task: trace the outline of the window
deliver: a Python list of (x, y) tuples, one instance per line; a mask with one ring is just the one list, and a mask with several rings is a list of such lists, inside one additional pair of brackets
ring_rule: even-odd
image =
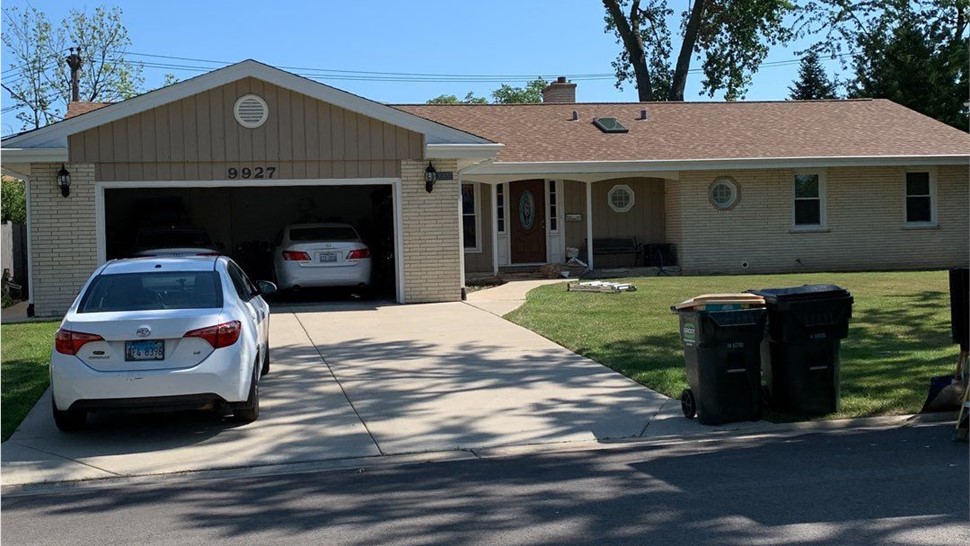
[(557, 213), (558, 206), (557, 199), (557, 185), (555, 180), (549, 180), (549, 221), (550, 231), (554, 232), (558, 230), (557, 219), (558, 218)]
[(222, 290), (218, 274), (213, 271), (132, 273), (100, 275), (94, 279), (82, 298), (79, 307), (78, 313), (91, 313), (144, 310), (218, 308), (223, 306)]
[(244, 301), (249, 301), (258, 294), (258, 290), (254, 287), (245, 274), (235, 263), (229, 262), (227, 269), (231, 281), (240, 299)]
[(463, 246), (465, 251), (480, 251), (478, 242), (479, 238), (478, 221), (478, 190), (476, 184), (462, 184), (461, 191), (462, 214), (463, 226)]
[(496, 188), (497, 218), (497, 231), (501, 233), (505, 233), (505, 199), (504, 184), (498, 184)]
[(934, 206), (935, 185), (930, 172), (907, 172), (905, 182), (905, 220), (907, 224), (922, 225), (932, 225), (936, 222)]
[(726, 210), (733, 208), (736, 204), (738, 200), (738, 187), (736, 182), (732, 179), (728, 177), (719, 177), (712, 182), (709, 191), (709, 199), (712, 205), (717, 209)]
[(593, 124), (603, 132), (606, 133), (627, 133), (628, 129), (619, 122), (616, 118), (610, 117), (593, 118)]
[(794, 178), (794, 228), (817, 228), (824, 227), (825, 223), (824, 196), (824, 181), (819, 173), (807, 173), (803, 174), (796, 174)]
[(609, 190), (608, 197), (608, 201), (611, 208), (617, 212), (627, 212), (633, 207), (635, 200), (634, 192), (628, 185), (617, 185)]

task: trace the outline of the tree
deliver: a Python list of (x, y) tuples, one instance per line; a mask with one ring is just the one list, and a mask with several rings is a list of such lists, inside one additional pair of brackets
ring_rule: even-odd
[(18, 115), (23, 124), (23, 129), (36, 128), (61, 119), (71, 98), (71, 76), (64, 60), (70, 47), (79, 47), (84, 62), (80, 74), (81, 101), (115, 102), (137, 95), (143, 82), (141, 64), (127, 60), (126, 55), (131, 42), (122, 20), (122, 10), (118, 7), (98, 7), (91, 13), (73, 8), (57, 28), (52, 26), (44, 13), (32, 7), (22, 9), (15, 7), (3, 8), (4, 29), (1, 37), (13, 60), (9, 66), (12, 74), (4, 85), (21, 111)]
[[(496, 89), (491, 92), (494, 104), (538, 103), (542, 101), (542, 90), (549, 84), (544, 78), (539, 77), (527, 83), (524, 87), (516, 87), (503, 83), (500, 88)], [(470, 91), (463, 100), (453, 95), (440, 95), (428, 100), (427, 104), (487, 104), (488, 100), (483, 97), (477, 97)]]
[(806, 100), (829, 99), (837, 98), (837, 81), (829, 79), (820, 61), (819, 56), (816, 52), (810, 50), (801, 60), (798, 78), (789, 88), (791, 100)]
[(785, 25), (785, 18), (796, 11), (792, 0), (695, 0), (680, 15), (678, 54), (674, 60), (670, 24), (675, 12), (668, 7), (667, 0), (602, 0), (606, 11), (606, 32), (613, 32), (622, 48), (613, 64), (617, 79), (616, 86), (621, 89), (624, 82), (635, 82), (640, 101), (668, 100), (682, 101), (692, 59), (701, 60), (704, 77), (701, 89), (710, 96), (723, 89), (727, 100), (742, 98), (750, 83), (752, 74), (758, 70), (772, 45), (788, 42), (795, 34), (791, 27)]
[(0, 183), (0, 209), (2, 209), (2, 213), (0, 213), (0, 222), (5, 222), (10, 221), (14, 223), (26, 224), (26, 199), (24, 181), (17, 179), (9, 179), (5, 175)]
[(428, 104), (485, 104), (488, 102), (486, 98), (482, 97), (476, 97), (473, 92), (469, 91), (466, 95), (464, 99), (458, 99), (458, 97), (454, 95), (440, 95), (427, 101)]
[(818, 51), (842, 56), (844, 65), (851, 65), (855, 74), (846, 87), (850, 97), (886, 98), (963, 130), (969, 128), (966, 103), (970, 87), (968, 41), (970, 37), (970, 0), (893, 0), (882, 2), (819, 0), (813, 6), (816, 25), (829, 26), (824, 40), (813, 48)]
[(492, 91), (493, 101), (498, 104), (539, 103), (542, 101), (542, 91), (549, 83), (540, 77), (529, 82), (523, 87), (514, 87), (504, 83), (499, 89)]

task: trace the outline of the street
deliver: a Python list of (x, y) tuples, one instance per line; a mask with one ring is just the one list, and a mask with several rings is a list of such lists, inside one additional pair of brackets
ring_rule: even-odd
[(619, 544), (653, 543), (676, 544), (968, 544), (968, 445), (951, 441), (949, 424), (871, 430), (846, 430), (785, 437), (737, 438), (663, 445), (626, 445), (606, 450), (548, 453), (388, 467), (256, 477), (191, 480), (179, 475), (153, 484), (42, 490), (8, 490), (2, 500), (3, 544), (276, 544), (553, 544), (576, 543)]

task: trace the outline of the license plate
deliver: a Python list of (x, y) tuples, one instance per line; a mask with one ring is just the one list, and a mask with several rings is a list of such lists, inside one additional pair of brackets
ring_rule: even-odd
[(334, 252), (325, 252), (319, 254), (319, 262), (324, 263), (335, 263), (337, 260), (337, 254)]
[(128, 361), (164, 360), (164, 341), (158, 340), (156, 341), (126, 341), (125, 346), (125, 360)]

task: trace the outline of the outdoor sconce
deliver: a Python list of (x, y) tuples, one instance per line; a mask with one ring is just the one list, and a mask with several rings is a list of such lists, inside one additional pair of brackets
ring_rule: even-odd
[(61, 191), (63, 197), (67, 198), (70, 194), (71, 177), (70, 172), (66, 169), (63, 163), (61, 168), (57, 174), (57, 184)]
[(429, 164), (425, 171), (426, 192), (431, 193), (433, 190), (434, 185), (437, 179), (437, 171), (429, 160)]

